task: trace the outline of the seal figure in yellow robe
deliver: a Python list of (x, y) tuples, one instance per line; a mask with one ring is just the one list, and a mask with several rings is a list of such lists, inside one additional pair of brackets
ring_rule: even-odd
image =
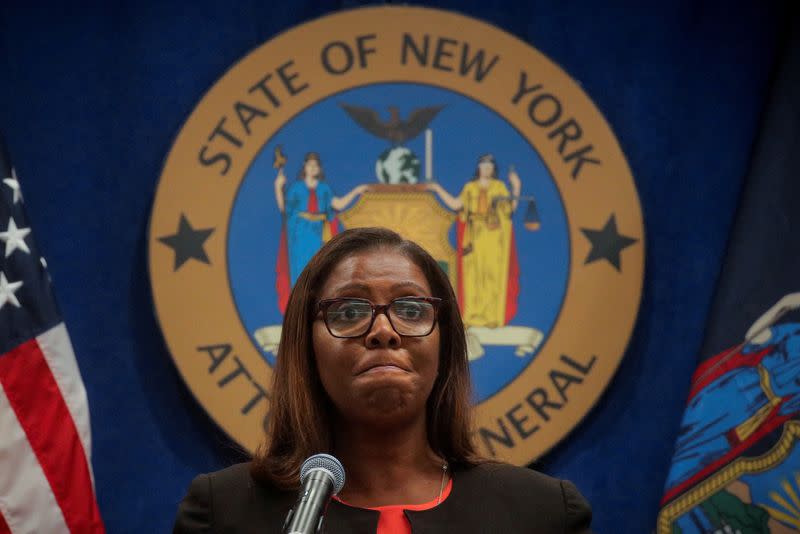
[(516, 312), (519, 283), (519, 270), (511, 218), (516, 207), (521, 188), (520, 178), (513, 169), (509, 173), (510, 193), (504, 182), (497, 178), (497, 167), (493, 156), (486, 154), (479, 159), (476, 172), (472, 179), (466, 183), (457, 197), (453, 197), (437, 183), (430, 184), (429, 189), (436, 193), (447, 207), (458, 212), (456, 235), (458, 259), (457, 291), (465, 325), (470, 326), (495, 328), (507, 324)]

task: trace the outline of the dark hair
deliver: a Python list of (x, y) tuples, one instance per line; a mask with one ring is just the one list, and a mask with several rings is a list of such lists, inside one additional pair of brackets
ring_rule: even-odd
[(323, 168), (321, 159), (319, 153), (315, 152), (308, 152), (304, 158), (303, 163), (298, 172), (297, 180), (305, 180), (305, 164), (311, 160), (315, 160), (318, 164), (320, 169), (316, 180), (325, 181), (325, 176)]
[(473, 181), (480, 179), (480, 164), (485, 162), (489, 162), (493, 164), (493, 169), (492, 178), (498, 179), (497, 170), (498, 169), (496, 160), (492, 154), (487, 153), (479, 157), (477, 162), (475, 171), (472, 177)]
[(354, 254), (377, 249), (387, 249), (401, 253), (415, 263), (423, 272), (431, 288), (433, 296), (443, 299), (437, 320), (441, 331), (439, 372), (427, 402), (427, 435), (431, 448), (453, 467), (475, 465), (484, 461), (477, 453), (471, 437), (471, 386), (465, 333), (456, 298), (447, 276), (435, 260), (422, 247), (390, 230), (382, 228), (361, 228), (349, 230), (335, 236), (317, 252), (300, 275), (290, 295), (284, 319), (274, 376), (266, 441), (257, 451), (252, 466), (253, 476), (283, 489), (298, 487), (300, 465), (310, 455), (323, 452), (332, 453), (332, 404), (318, 376), (312, 342), (312, 326), (320, 291), (330, 273), (339, 262)]

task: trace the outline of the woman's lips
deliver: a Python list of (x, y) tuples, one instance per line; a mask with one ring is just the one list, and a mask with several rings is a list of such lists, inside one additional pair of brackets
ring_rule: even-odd
[(396, 373), (407, 373), (408, 371), (398, 366), (390, 364), (383, 365), (378, 365), (371, 367), (360, 374), (363, 376), (366, 375), (389, 374)]

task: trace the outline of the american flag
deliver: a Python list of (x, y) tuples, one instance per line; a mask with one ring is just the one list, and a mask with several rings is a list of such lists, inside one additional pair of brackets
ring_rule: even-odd
[(34, 243), (25, 213), (20, 185), (3, 143), (0, 138), (0, 316), (0, 533), (101, 533), (105, 531), (96, 501), (91, 463), (91, 436), (87, 397), (68, 334), (55, 301), (45, 261)]

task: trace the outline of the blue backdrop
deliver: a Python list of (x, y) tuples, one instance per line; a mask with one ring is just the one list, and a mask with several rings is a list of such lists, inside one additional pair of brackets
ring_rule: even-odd
[[(335, 10), (368, 3), (315, 0), (237, 2), (141, 0), (78, 5), (58, 2), (4, 2), (0, 7), (0, 125), (17, 168), (34, 234), (48, 263), (89, 395), (94, 436), (93, 463), (101, 511), (110, 532), (168, 532), (177, 504), (194, 474), (219, 468), (240, 458), (184, 387), (166, 351), (154, 318), (146, 265), (146, 231), (150, 208), (163, 160), (177, 132), (202, 95), (234, 62), (284, 29)], [(609, 121), (631, 165), (643, 206), (647, 239), (646, 276), (641, 311), (632, 342), (615, 379), (588, 418), (534, 467), (574, 481), (593, 503), (598, 533), (643, 533), (652, 530), (685, 399), (776, 56), (782, 19), (781, 4), (766, 2), (644, 2), (454, 1), (424, 3), (480, 17), (533, 44), (579, 81)]]

